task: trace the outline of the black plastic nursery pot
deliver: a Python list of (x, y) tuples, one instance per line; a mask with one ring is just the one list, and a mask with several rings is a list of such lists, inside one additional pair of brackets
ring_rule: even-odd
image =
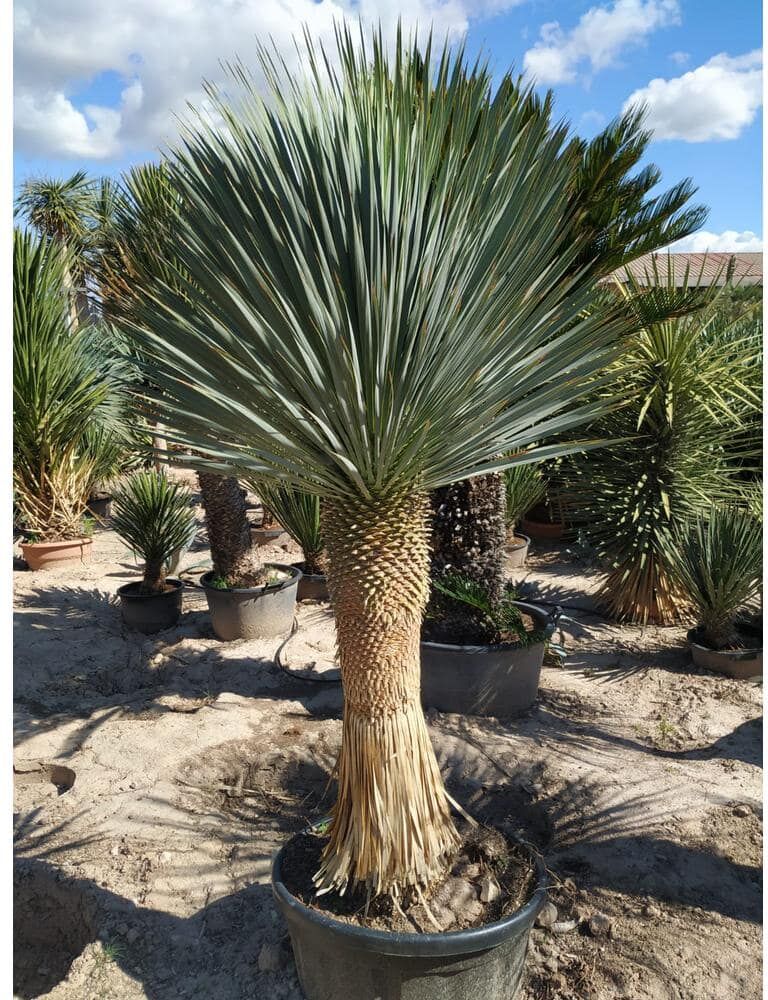
[(500, 717), (512, 716), (530, 708), (537, 696), (546, 642), (554, 631), (556, 619), (554, 614), (528, 603), (516, 601), (515, 605), (534, 620), (536, 629), (547, 632), (544, 640), (528, 646), (511, 643), (492, 645), (459, 645), (421, 641), (421, 694), (424, 707), (453, 713)]
[(529, 537), (523, 534), (516, 533), (507, 545), (506, 551), (507, 557), (507, 566), (512, 569), (522, 568), (525, 565), (531, 541)]
[(310, 574), (305, 571), (305, 563), (296, 563), (291, 566), (301, 571), (302, 575), (299, 581), (297, 591), (297, 600), (301, 601), (306, 600), (322, 601), (326, 602), (330, 600), (326, 576), (323, 574)]
[(688, 631), (687, 637), (689, 641), (692, 659), (696, 665), (705, 669), (724, 674), (734, 679), (745, 680), (763, 675), (763, 651), (761, 646), (757, 648), (742, 648), (730, 650), (714, 650), (702, 644), (702, 638), (698, 627)]
[(108, 519), (111, 515), (112, 503), (113, 498), (111, 494), (105, 493), (98, 493), (88, 499), (87, 506), (88, 511), (99, 519), (104, 520)]
[(214, 572), (208, 572), (201, 577), (200, 582), (205, 592), (215, 634), (220, 640), (231, 641), (239, 639), (270, 638), (286, 634), (291, 630), (294, 618), (298, 584), (302, 576), (301, 571), (294, 566), (272, 563), (264, 566), (289, 574), (289, 578), (272, 585), (253, 588), (235, 588), (219, 589), (210, 585)]
[(177, 579), (169, 578), (164, 582), (173, 589), (157, 594), (141, 594), (141, 582), (134, 582), (121, 586), (117, 592), (119, 596), (122, 616), (124, 621), (128, 626), (146, 634), (151, 634), (174, 626), (180, 618), (182, 608), (183, 582)]
[(302, 903), (285, 886), (280, 872), (285, 848), (276, 855), (271, 872), (274, 898), (288, 925), (300, 983), (306, 1000), (503, 1000), (515, 1000), (522, 979), (530, 929), (546, 899), (545, 870), (540, 858), (532, 854), (537, 873), (536, 886), (531, 899), (521, 908), (495, 922), (465, 930), (440, 933), (392, 933), (343, 922)]
[(274, 527), (266, 528), (259, 526), (251, 526), (251, 537), (252, 543), (256, 546), (260, 546), (272, 543), (278, 539), (284, 532), (283, 527)]

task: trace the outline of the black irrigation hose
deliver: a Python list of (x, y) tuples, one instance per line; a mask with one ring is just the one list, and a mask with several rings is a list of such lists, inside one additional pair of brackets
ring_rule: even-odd
[(305, 676), (294, 673), (284, 664), (281, 654), (284, 649), (293, 637), (297, 631), (299, 626), (298, 619), (294, 616), (291, 630), (289, 634), (280, 645), (274, 654), (273, 661), (277, 667), (287, 675), (293, 679), (311, 683), (324, 684), (341, 684), (341, 677), (333, 678)]

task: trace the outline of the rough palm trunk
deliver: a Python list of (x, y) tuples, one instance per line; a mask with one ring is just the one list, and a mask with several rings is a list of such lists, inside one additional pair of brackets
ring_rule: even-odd
[[(504, 562), (506, 539), (506, 497), (504, 479), (501, 474), (494, 473), (464, 480), (431, 492), (431, 502), (433, 515), (431, 573), (433, 579), (439, 579), (447, 574), (455, 574), (480, 585), (494, 604), (501, 599), (504, 589)], [(433, 591), (429, 603), (430, 638), (446, 642), (466, 643), (487, 641), (487, 627), (473, 609)]]
[(328, 559), (326, 570), (336, 621), (338, 649), (344, 694), (343, 741), (337, 765), (338, 797), (333, 809), (330, 837), (316, 881), (320, 888), (342, 890), (349, 884), (365, 883), (372, 892), (398, 892), (408, 885), (424, 885), (443, 870), (459, 841), (420, 704), (420, 627), (428, 592), (428, 501), (421, 495), (392, 502), (323, 503), (323, 525)]
[(161, 456), (167, 452), (167, 440), (164, 435), (165, 427), (162, 423), (156, 422), (154, 426), (153, 439), (154, 465), (156, 471), (161, 472), (168, 470), (168, 462)]
[(228, 581), (232, 585), (251, 568), (252, 559), (250, 526), (246, 514), (247, 506), (237, 479), (212, 473), (198, 472), (198, 478), (205, 516), (214, 573)]
[(162, 561), (152, 561), (145, 564), (142, 586), (142, 590), (148, 594), (162, 593), (165, 589), (165, 567)]

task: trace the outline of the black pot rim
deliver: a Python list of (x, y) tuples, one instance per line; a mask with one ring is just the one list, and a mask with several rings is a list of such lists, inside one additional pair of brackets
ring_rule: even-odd
[[(543, 643), (534, 643), (525, 647), (517, 642), (508, 642), (496, 644), (455, 644), (432, 641), (422, 639), (420, 644), (438, 650), (463, 651), (472, 653), (509, 651), (534, 648)], [(553, 612), (548, 611), (532, 603), (521, 601), (512, 601), (514, 605), (534, 617), (542, 620), (542, 626), (545, 630), (548, 638), (553, 634), (556, 626)]]
[(326, 574), (310, 574), (304, 571), (302, 568), (305, 564), (304, 562), (298, 562), (289, 565), (300, 572), (302, 577), (312, 582), (322, 582), (327, 580)]
[(303, 575), (300, 569), (293, 565), (273, 563), (264, 563), (264, 567), (271, 567), (290, 574), (290, 578), (275, 584), (268, 584), (251, 588), (224, 588), (212, 587), (208, 581), (213, 577), (213, 569), (201, 575), (199, 584), (205, 589), (217, 593), (250, 594), (257, 595), (265, 593), (274, 593), (282, 589), (297, 585), (298, 581)]
[(701, 640), (701, 634), (700, 627), (696, 626), (688, 631), (687, 638), (690, 644), (711, 654), (722, 657), (725, 660), (742, 658), (750, 658), (752, 654), (756, 655), (763, 652), (763, 646), (753, 647), (741, 647), (737, 649), (714, 649), (704, 644)]
[(527, 903), (502, 919), (477, 927), (439, 933), (401, 933), (378, 930), (344, 922), (305, 905), (287, 889), (281, 878), (281, 861), (285, 847), (281, 848), (273, 860), (272, 871), (272, 888), (276, 897), (303, 919), (351, 939), (356, 948), (395, 956), (420, 957), (467, 954), (489, 949), (509, 938), (517, 928), (532, 924), (547, 897), (547, 876), (542, 857), (529, 845), (516, 837), (507, 837), (529, 855), (536, 869), (536, 887)]
[(140, 586), (142, 581), (135, 580), (123, 585), (117, 589), (117, 594), (122, 598), (147, 600), (168, 598), (184, 587), (184, 582), (176, 578), (166, 578), (165, 583), (172, 586), (173, 590), (155, 594), (143, 594), (134, 592), (129, 588), (135, 588)]

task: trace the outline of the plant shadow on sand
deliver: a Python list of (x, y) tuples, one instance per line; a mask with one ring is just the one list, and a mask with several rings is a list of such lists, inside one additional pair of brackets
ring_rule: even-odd
[(311, 683), (294, 677), (278, 667), (274, 658), (286, 637), (254, 643), (220, 643), (214, 636), (204, 599), (197, 590), (185, 596), (185, 611), (176, 627), (148, 637), (124, 627), (116, 600), (102, 590), (59, 586), (38, 589), (26, 597), (26, 607), (14, 616), (14, 699), (23, 710), (16, 721), (17, 746), (44, 730), (57, 728), (73, 720), (82, 720), (82, 726), (69, 739), (70, 749), (61, 756), (75, 752), (85, 739), (108, 721), (123, 715), (180, 710), (164, 702), (172, 694), (191, 703), (184, 710), (193, 711), (195, 701), (212, 705), (224, 692), (243, 698), (296, 699), (312, 717), (331, 718), (340, 716), (342, 702), (340, 684)]
[[(183, 842), (198, 846), (175, 856), (168, 891), (173, 895), (173, 882), (204, 884), (210, 879), (235, 891), (219, 890), (215, 899), (186, 917), (121, 896), (90, 879), (65, 877), (55, 864), (78, 847), (103, 851), (97, 834), (66, 842), (66, 823), (45, 830), (35, 813), (17, 817), (15, 834), (17, 853), (16, 886), (17, 985), (20, 997), (34, 997), (66, 976), (72, 961), (89, 942), (100, 941), (121, 971), (140, 984), (148, 1000), (206, 996), (220, 1000), (270, 995), (271, 973), (260, 969), (256, 959), (265, 944), (274, 949), (289, 978), (294, 974), (284, 923), (275, 910), (268, 882), (272, 853), (286, 838), (326, 813), (333, 796), (332, 777), (336, 748), (288, 725), (282, 743), (270, 732), (245, 741), (230, 741), (188, 758), (175, 775), (177, 793), (164, 820), (168, 845)], [(440, 719), (431, 732), (448, 790), (472, 816), (524, 837), (544, 853), (555, 883), (571, 875), (584, 887), (653, 898), (672, 906), (698, 908), (696, 918), (705, 923), (708, 913), (755, 923), (760, 922), (760, 868), (738, 863), (703, 845), (686, 845), (644, 830), (650, 819), (663, 820), (665, 804), (645, 795), (606, 797), (604, 785), (579, 778), (549, 793), (531, 788), (532, 770), (498, 762), (462, 728)], [(40, 966), (40, 946), (51, 957)]]

